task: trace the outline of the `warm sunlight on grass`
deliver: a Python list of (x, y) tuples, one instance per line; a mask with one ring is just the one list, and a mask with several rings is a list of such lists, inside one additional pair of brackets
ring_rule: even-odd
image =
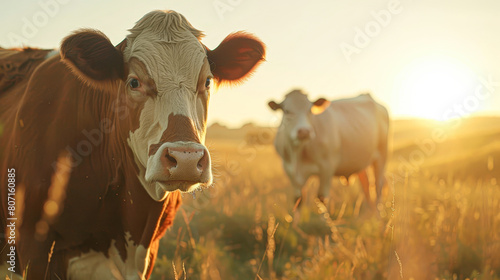
[(212, 126), (209, 130), (207, 140), (216, 164), (216, 186), (197, 193), (194, 200), (191, 195), (186, 195), (173, 227), (162, 240), (152, 279), (189, 279), (198, 280), (247, 279), (279, 280), (300, 279), (306, 280), (361, 279), (452, 279), (500, 280), (500, 191), (498, 184), (500, 177), (500, 118), (474, 118), (462, 120), (459, 126), (449, 128), (439, 141), (428, 140), (438, 128), (437, 122), (417, 120), (401, 120), (393, 122), (393, 146), (387, 172), (390, 187), (384, 190), (382, 200), (377, 208), (379, 219), (365, 203), (360, 185), (355, 179), (350, 186), (343, 185), (338, 179), (332, 180), (335, 196), (326, 206), (312, 199), (318, 183), (316, 178), (310, 179), (305, 187), (307, 195), (300, 209), (294, 212), (293, 193), (272, 145), (275, 129), (247, 125), (237, 130), (230, 130), (220, 126)]
[[(454, 110), (454, 105), (466, 102), (467, 96), (472, 96), (474, 93), (474, 86), (477, 81), (477, 76), (464, 64), (460, 61), (443, 55), (429, 55), (415, 60), (411, 63), (403, 70), (396, 90), (400, 98), (401, 108), (405, 108), (405, 114), (416, 117), (437, 120), (449, 120), (453, 115), (450, 111)], [(461, 117), (467, 116), (481, 109), (481, 106), (466, 111)]]

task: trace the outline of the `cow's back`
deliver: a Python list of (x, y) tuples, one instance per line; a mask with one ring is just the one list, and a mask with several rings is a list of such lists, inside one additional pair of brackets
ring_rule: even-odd
[(363, 94), (356, 97), (332, 101), (328, 109), (322, 114), (317, 116), (320, 122), (329, 126), (320, 129), (325, 130), (319, 134), (324, 134), (329, 137), (328, 142), (336, 149), (332, 152), (340, 155), (340, 165), (335, 175), (341, 175), (348, 176), (359, 171), (361, 167), (364, 168), (370, 164), (377, 149), (379, 141), (379, 132), (377, 114), (379, 104), (377, 104), (369, 94)]
[[(45, 59), (50, 50), (30, 49), (6, 49), (0, 48), (0, 167), (2, 167), (0, 174), (5, 173), (7, 168), (12, 166), (4, 166), (8, 162), (8, 152), (12, 147), (11, 143), (15, 133), (15, 127), (24, 127), (24, 123), (20, 122), (16, 123), (16, 116), (24, 96), (25, 90), (34, 71)], [(5, 202), (3, 198), (1, 203)]]
[(6, 49), (0, 48), (0, 158), (4, 160), (7, 142), (13, 133), (15, 117), (27, 85), (31, 76), (34, 71), (45, 59), (50, 50), (30, 49)]
[(22, 93), (28, 82), (31, 75), (38, 65), (44, 61), (47, 55), (52, 50), (29, 49), (6, 49), (0, 48), (0, 118), (8, 114), (18, 108), (14, 106), (21, 98)]
[[(0, 175), (6, 172), (6, 168), (11, 168), (9, 158), (9, 151), (16, 147), (12, 144), (16, 133), (15, 129), (24, 127), (23, 121), (15, 121), (24, 97), (26, 89), (35, 70), (38, 66), (44, 62), (47, 55), (51, 50), (29, 49), (4, 49), (0, 48), (0, 167), (2, 167)], [(5, 202), (3, 199), (1, 203)]]

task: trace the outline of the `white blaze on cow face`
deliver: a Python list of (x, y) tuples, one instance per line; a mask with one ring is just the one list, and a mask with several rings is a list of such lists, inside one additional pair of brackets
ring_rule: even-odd
[(129, 67), (128, 76), (125, 86), (129, 98), (141, 104), (138, 127), (129, 133), (128, 143), (133, 152), (140, 171), (139, 179), (151, 197), (156, 200), (163, 200), (169, 191), (180, 189), (184, 191), (191, 191), (201, 184), (211, 184), (212, 180), (210, 157), (204, 145), (209, 88), (212, 76), (205, 49), (199, 41), (202, 33), (194, 28), (178, 13), (152, 12), (139, 21), (127, 38), (127, 46), (124, 51), (124, 58)]

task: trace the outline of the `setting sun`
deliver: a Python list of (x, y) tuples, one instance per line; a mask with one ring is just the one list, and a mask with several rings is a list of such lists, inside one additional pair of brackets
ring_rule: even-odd
[[(474, 73), (464, 64), (460, 61), (449, 57), (432, 55), (415, 60), (406, 67), (401, 73), (396, 90), (400, 100), (401, 107), (406, 108), (405, 114), (416, 117), (438, 120), (446, 120), (450, 118), (452, 114), (446, 114), (457, 104), (463, 103), (467, 96), (474, 93), (473, 86), (477, 79)], [(468, 115), (480, 109), (480, 105), (472, 111), (467, 111), (464, 115)]]

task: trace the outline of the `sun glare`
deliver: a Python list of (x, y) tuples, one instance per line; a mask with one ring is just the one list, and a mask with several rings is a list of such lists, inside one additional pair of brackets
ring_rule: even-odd
[[(398, 96), (400, 108), (404, 110), (402, 113), (409, 116), (444, 121), (449, 119), (457, 114), (450, 114), (450, 110), (454, 110), (455, 106), (462, 104), (468, 95), (474, 94), (474, 84), (477, 80), (475, 74), (464, 64), (458, 60), (444, 56), (427, 56), (427, 57), (416, 60), (411, 63), (402, 71), (397, 83), (396, 92)], [(467, 111), (464, 115), (470, 115), (473, 111)], [(480, 106), (474, 110), (479, 110)]]

